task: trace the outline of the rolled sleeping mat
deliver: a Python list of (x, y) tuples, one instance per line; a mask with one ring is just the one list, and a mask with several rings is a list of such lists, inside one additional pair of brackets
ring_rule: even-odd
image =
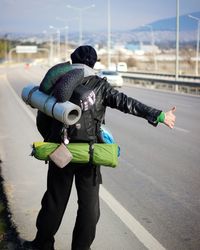
[(81, 109), (79, 106), (72, 103), (68, 101), (62, 103), (58, 103), (55, 97), (51, 96), (48, 95), (40, 91), (39, 92), (38, 86), (31, 84), (23, 88), (22, 93), (21, 95), (24, 102), (34, 108), (36, 108), (44, 113), (49, 116), (54, 118), (63, 123), (67, 125), (72, 125), (74, 124), (80, 119), (81, 115)]

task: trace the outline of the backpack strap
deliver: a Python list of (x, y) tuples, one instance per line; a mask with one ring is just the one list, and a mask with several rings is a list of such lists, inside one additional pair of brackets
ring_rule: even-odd
[(62, 142), (66, 145), (69, 143), (68, 132), (67, 128), (68, 130), (68, 126), (66, 125), (64, 125), (61, 132), (61, 138)]
[(91, 140), (91, 142), (89, 142), (89, 157), (90, 155), (89, 160), (89, 164), (93, 165), (93, 158), (94, 148), (94, 144)]
[(28, 94), (28, 98), (27, 99), (26, 104), (28, 104), (33, 108), (34, 108), (31, 104), (31, 98), (33, 93), (39, 89), (39, 88), (40, 87), (36, 86), (32, 88)]

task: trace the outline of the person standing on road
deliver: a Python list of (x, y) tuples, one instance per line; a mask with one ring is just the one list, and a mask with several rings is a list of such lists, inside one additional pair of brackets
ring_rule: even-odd
[[(78, 208), (75, 226), (73, 232), (71, 250), (89, 250), (95, 238), (96, 230), (96, 226), (100, 216), (99, 197), (99, 186), (102, 182), (101, 172), (99, 166), (91, 166), (91, 163), (87, 164), (74, 164), (70, 163), (62, 169), (56, 166), (53, 162), (49, 162), (47, 182), (47, 189), (42, 200), (42, 206), (37, 218), (36, 226), (37, 228), (37, 233), (33, 241), (25, 241), (23, 245), (24, 249), (50, 250), (54, 250), (54, 237), (59, 228), (70, 196), (72, 185), (74, 178), (78, 197)], [(104, 122), (106, 107), (114, 108), (126, 113), (146, 119), (151, 124), (156, 127), (161, 122), (170, 128), (174, 128), (175, 118), (174, 113), (176, 109), (175, 107), (166, 112), (150, 107), (132, 98), (112, 87), (106, 79), (102, 79), (95, 74), (91, 77), (87, 78), (84, 84), (89, 88), (94, 91), (96, 98), (94, 105), (94, 120), (101, 124)], [(86, 65), (92, 69), (97, 61), (97, 54), (94, 48), (88, 45), (77, 47), (71, 55), (72, 64), (81, 64)], [(63, 128), (63, 124), (53, 119), (52, 124), (42, 124), (46, 129), (51, 128), (51, 132), (47, 141), (52, 142), (57, 142), (61, 141), (60, 135)], [(94, 128), (94, 141), (98, 142), (99, 125)], [(73, 142), (76, 141), (72, 134), (70, 138)], [(86, 142), (90, 142), (88, 138), (84, 138)]]

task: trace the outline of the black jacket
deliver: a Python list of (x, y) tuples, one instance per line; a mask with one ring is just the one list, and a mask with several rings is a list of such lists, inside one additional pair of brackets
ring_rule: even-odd
[[(148, 106), (130, 97), (114, 88), (108, 83), (106, 79), (103, 79), (97, 76), (90, 76), (84, 78), (83, 84), (89, 88), (89, 89), (93, 90), (96, 96), (96, 100), (94, 106), (94, 119), (100, 123), (103, 123), (105, 117), (106, 107), (117, 109), (125, 113), (131, 114), (145, 119), (151, 124), (155, 126), (157, 125), (157, 118), (162, 111)], [(43, 137), (45, 141), (57, 142), (61, 142), (61, 132), (63, 128), (63, 124), (60, 122), (43, 114), (42, 112), (38, 111), (37, 120), (37, 126), (39, 131)]]
[(91, 77), (93, 78), (89, 77), (87, 78), (92, 80), (90, 81), (91, 80), (86, 81), (85, 85), (92, 89), (95, 93), (96, 97), (95, 108), (95, 116), (97, 119), (102, 121), (103, 118), (107, 107), (113, 108), (121, 111), (125, 113), (131, 114), (136, 116), (144, 118), (151, 124), (155, 126), (159, 123), (157, 123), (157, 118), (161, 112), (161, 110), (158, 110), (154, 108), (148, 106), (130, 97), (114, 88), (108, 83), (106, 79), (103, 79), (97, 76), (95, 76)]

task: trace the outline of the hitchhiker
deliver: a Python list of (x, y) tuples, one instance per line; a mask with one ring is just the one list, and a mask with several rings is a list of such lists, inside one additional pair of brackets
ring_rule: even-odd
[[(59, 168), (54, 162), (50, 161), (49, 165), (47, 181), (47, 189), (42, 200), (42, 206), (36, 221), (37, 233), (33, 241), (25, 241), (23, 245), (25, 249), (54, 250), (54, 237), (60, 226), (70, 195), (74, 178), (78, 197), (78, 208), (75, 226), (73, 232), (71, 250), (89, 250), (95, 237), (96, 230), (96, 226), (100, 216), (99, 197), (99, 186), (102, 182), (100, 167), (94, 165), (90, 162), (86, 164), (74, 164), (70, 163), (63, 168)], [(83, 85), (95, 93), (95, 101), (93, 108), (92, 117), (93, 121), (90, 121), (91, 117), (85, 112), (78, 123), (70, 129), (68, 128), (67, 133), (69, 140), (73, 142), (83, 142), (90, 143), (99, 142), (99, 130), (102, 124), (105, 120), (105, 115), (106, 107), (114, 108), (123, 112), (146, 119), (152, 125), (156, 127), (161, 122), (170, 128), (174, 128), (175, 118), (174, 113), (176, 109), (175, 107), (166, 112), (150, 107), (132, 98), (112, 87), (106, 79), (102, 79), (93, 73), (89, 76), (84, 77)], [(93, 47), (86, 45), (77, 48), (71, 55), (72, 65), (76, 65), (81, 67), (86, 65), (92, 72), (97, 59), (97, 53)], [(61, 142), (63, 139), (62, 134), (63, 128), (63, 124), (52, 118), (51, 124), (43, 122), (43, 128), (50, 129), (46, 136), (45, 140), (51, 142)], [(86, 122), (91, 123), (92, 127), (88, 133), (87, 126), (82, 125)]]

